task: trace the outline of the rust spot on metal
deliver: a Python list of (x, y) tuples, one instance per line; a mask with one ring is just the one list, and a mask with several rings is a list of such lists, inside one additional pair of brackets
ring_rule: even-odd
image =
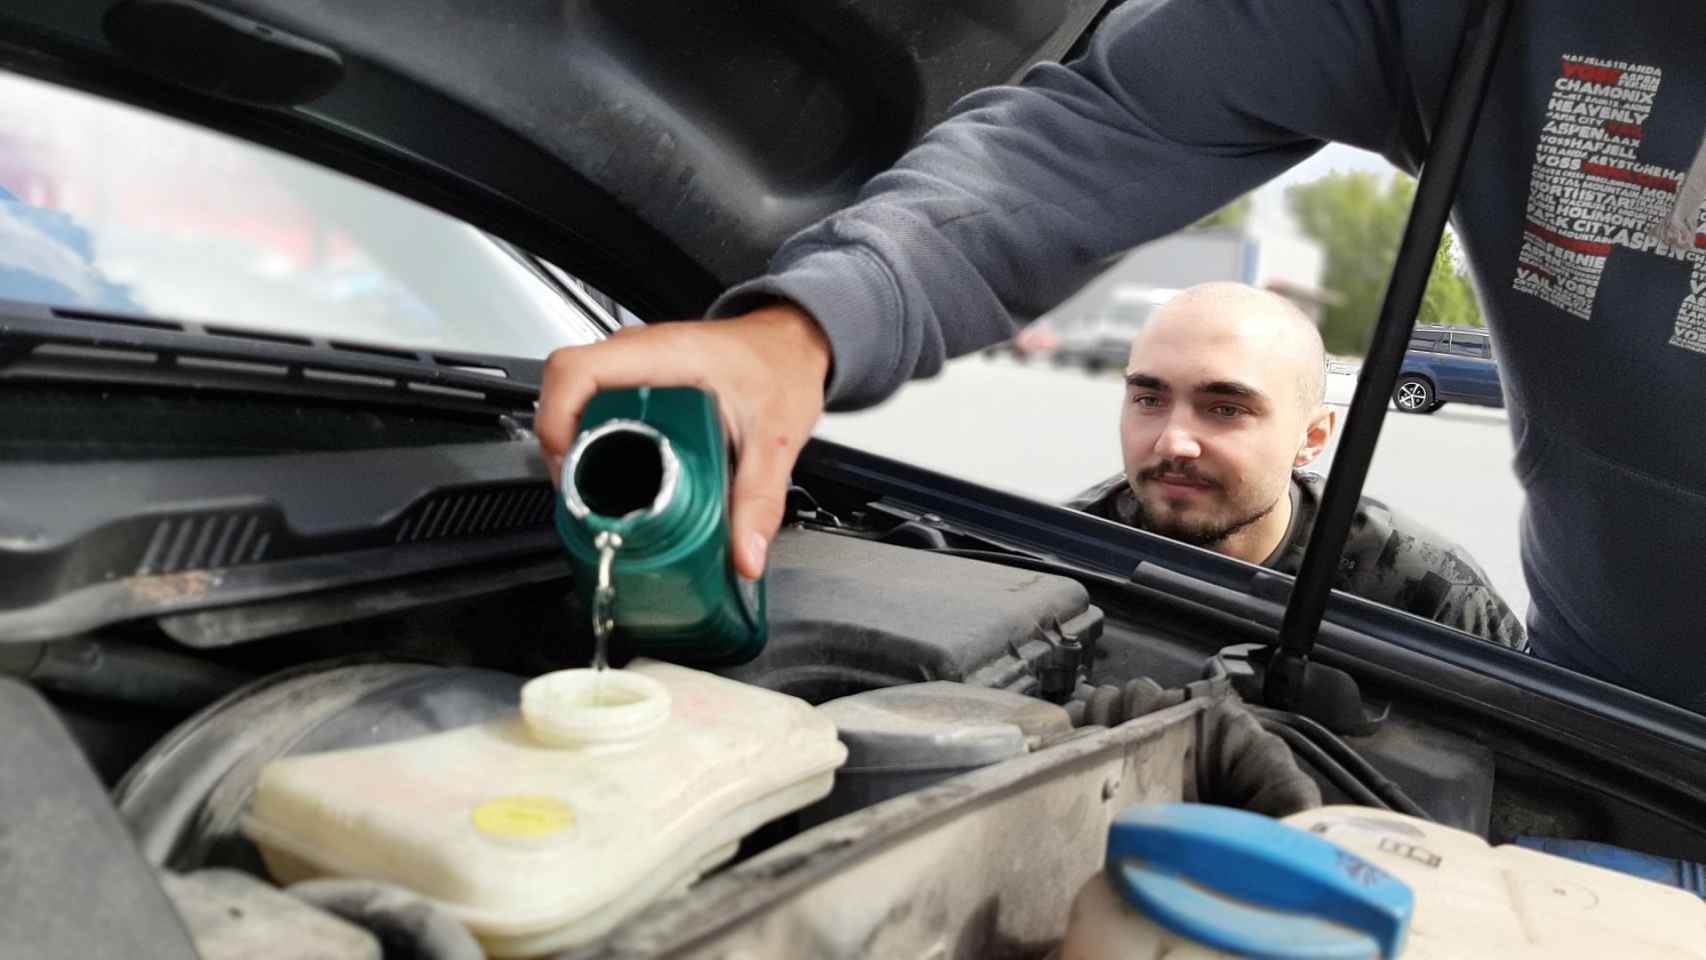
[(189, 571), (181, 573), (134, 577), (126, 581), (127, 589), (135, 599), (155, 604), (170, 604), (203, 599), (217, 583), (217, 579), (210, 573), (203, 571)]

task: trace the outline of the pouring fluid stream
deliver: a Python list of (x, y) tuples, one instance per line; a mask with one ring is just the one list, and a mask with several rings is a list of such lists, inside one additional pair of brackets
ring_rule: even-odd
[[(595, 701), (602, 702), (603, 679), (601, 674), (608, 669), (608, 643), (614, 628), (614, 614), (616, 593), (612, 576), (612, 570), (616, 552), (622, 545), (621, 536), (612, 531), (603, 531), (595, 538), (594, 543), (599, 553), (597, 580), (591, 614), (595, 645), (592, 667), (601, 675), (594, 692)], [(649, 406), (651, 391), (649, 387), (639, 387), (637, 391), (640, 402), (640, 420), (644, 420)]]
[[(592, 624), (595, 642), (593, 668), (602, 674), (608, 668), (608, 644), (614, 625), (615, 591), (611, 574), (615, 556), (622, 543), (621, 537), (613, 532), (606, 531), (599, 534), (595, 541), (599, 554), (597, 580), (592, 607)], [(602, 688), (602, 677), (601, 682), (596, 695)]]

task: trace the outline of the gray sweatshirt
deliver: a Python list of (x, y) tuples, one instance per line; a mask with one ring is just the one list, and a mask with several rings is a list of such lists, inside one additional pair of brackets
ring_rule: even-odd
[[(1699, 212), (1706, 184), (1706, 6), (1672, 0), (1519, 0), (1453, 215), (1496, 339), (1527, 502), (1521, 524), (1522, 557), (1532, 596), (1529, 636), (1538, 655), (1699, 711), (1706, 705), (1706, 449), (1706, 239)], [(1111, 13), (1080, 60), (1036, 67), (1021, 84), (971, 94), (894, 167), (870, 181), (855, 205), (798, 234), (779, 250), (767, 275), (731, 289), (711, 311), (726, 316), (779, 296), (799, 302), (823, 325), (835, 353), (828, 402), (841, 410), (879, 402), (908, 379), (937, 373), (945, 359), (1000, 340), (1071, 293), (1119, 252), (1182, 227), (1335, 141), (1378, 152), (1405, 170), (1416, 170), (1439, 111), (1469, 0), (1133, 0)]]

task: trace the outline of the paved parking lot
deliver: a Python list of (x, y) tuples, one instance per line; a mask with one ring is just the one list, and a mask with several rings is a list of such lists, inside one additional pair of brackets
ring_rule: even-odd
[[(941, 377), (913, 384), (873, 411), (826, 416), (817, 433), (823, 437), (1028, 496), (1057, 502), (1122, 469), (1117, 427), (1123, 386), (1116, 374), (1093, 376), (1040, 363), (970, 357), (951, 363)], [(1431, 416), (1404, 415), (1390, 409), (1365, 491), (1460, 543), (1479, 561), (1514, 610), (1525, 611), (1528, 599), (1517, 556), (1517, 522), (1523, 496), (1510, 470), (1512, 447), (1504, 411), (1450, 404)], [(1329, 385), (1329, 403), (1348, 404), (1353, 380), (1336, 374)]]

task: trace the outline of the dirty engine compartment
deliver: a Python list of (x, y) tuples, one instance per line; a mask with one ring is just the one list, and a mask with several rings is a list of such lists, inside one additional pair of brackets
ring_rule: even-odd
[[(815, 443), (796, 476), (788, 522), (770, 554), (770, 641), (754, 661), (714, 672), (741, 685), (795, 696), (831, 715), (850, 754), (830, 793), (740, 830), (739, 850), (686, 864), (621, 922), (564, 948), (585, 957), (735, 955), (1042, 957), (1058, 944), (1076, 891), (1099, 869), (1110, 823), (1132, 804), (1199, 800), (1283, 816), (1321, 805), (1352, 803), (1414, 815), (1499, 843), (1593, 840), (1681, 861), (1706, 860), (1701, 777), (1679, 777), (1642, 760), (1644, 730), (1609, 716), (1574, 725), (1520, 706), (1492, 677), (1468, 684), (1450, 664), (1405, 673), (1368, 653), (1411, 654), (1364, 635), (1361, 647), (1326, 636), (1318, 655), (1356, 677), (1361, 715), (1320, 721), (1262, 707), (1249, 661), (1267, 635), (1254, 599), (1154, 566), (1123, 579), (981, 525), (990, 512), (1021, 509), (997, 492), (976, 490), (979, 508), (957, 516), (919, 499), (929, 474), (906, 470), (915, 486), (895, 485), (897, 464)], [(165, 874), (177, 913), (191, 918), (243, 896), (251, 927), (266, 918), (295, 930), (302, 902), (385, 931), (409, 895), (382, 909), (380, 892), (290, 888), (298, 896), (256, 906), (270, 871), (242, 827), (263, 768), (278, 758), (396, 743), (511, 717), (524, 681), (557, 667), (587, 663), (593, 638), (561, 569), (541, 557), (485, 569), (480, 586), (438, 601), (391, 584), (301, 601), (269, 600), (266, 629), (219, 631), (257, 613), (239, 606), (123, 624), (34, 650), (33, 680), (106, 784), (72, 770), (40, 787), (73, 792), (101, 829), (82, 838), (136, 849), (104, 882), (154, 885)], [(1118, 544), (1127, 531), (1032, 504), (1038, 524)], [(194, 648), (174, 636), (244, 636), (244, 640)], [(1593, 738), (1620, 727), (1626, 750), (1610, 751)], [(390, 591), (392, 601), (373, 616), (364, 600)], [(138, 917), (164, 904), (130, 898)]]
[[(0, 300), (0, 443), (0, 953), (48, 957), (716, 957), (1077, 958), (1072, 934), (1122, 908), (1201, 895), (1140, 844), (1173, 829), (1238, 872), (1275, 846), (1311, 845), (1359, 887), (1447, 891), (1415, 911), (1407, 957), (1698, 956), (1706, 843), (1706, 718), (1327, 588), (1374, 445), (1450, 208), (1510, 4), (1479, 4), (1438, 118), (1415, 118), (1417, 197), (1333, 465), (1336, 478), (1296, 579), (1135, 530), (815, 439), (800, 454), (763, 590), (730, 577), (715, 537), (688, 586), (722, 602), (726, 648), (758, 655), (730, 667), (643, 656), (606, 626), (613, 669), (579, 692), (532, 685), (593, 661), (600, 593), (553, 524), (562, 507), (533, 432), (548, 349), (615, 336), (626, 323), (702, 315), (719, 291), (760, 272), (783, 240), (844, 205), (969, 93), (1080, 52), (1112, 2), (685, 3), (663, 12), (599, 0), (529, 5), (74, 0), (0, 11), (0, 62), (21, 75), (265, 145), (357, 178), (337, 187), (297, 184), (323, 254), (351, 231), (408, 282), (381, 305), (405, 325), (336, 322), (323, 304), (373, 281), (327, 270), (278, 330), (263, 311), (141, 310), (126, 297)], [(142, 206), (129, 247), (164, 250), (162, 285), (229, 273), (233, 236), (274, 234), (278, 215), (179, 249), (183, 225)], [(145, 194), (129, 166), (144, 153), (200, 158), (205, 145), (146, 151), (112, 124), (89, 155), (117, 155), (122, 194)], [(220, 223), (265, 177), (219, 183), (199, 169), (186, 190)], [(452, 248), (374, 199), (411, 199), (448, 215)], [(1331, 956), (1396, 955), (1404, 919)], [(720, 433), (699, 479), (727, 480)], [(465, 335), (430, 348), (420, 332), (441, 321)], [(619, 510), (668, 497), (618, 489)], [(472, 283), (449, 271), (452, 260), (491, 268)], [(609, 725), (575, 728), (589, 704)]]

